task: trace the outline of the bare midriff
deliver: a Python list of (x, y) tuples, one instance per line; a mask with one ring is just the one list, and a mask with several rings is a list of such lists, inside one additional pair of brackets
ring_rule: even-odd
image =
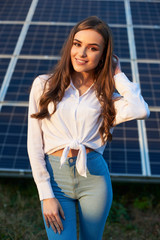
[[(75, 157), (78, 155), (78, 151), (80, 150), (70, 149), (67, 157)], [(61, 149), (52, 153), (51, 154), (51, 155), (56, 156), (60, 156), (61, 158), (64, 149), (65, 148)], [(95, 150), (92, 149), (87, 147), (86, 147), (86, 153), (88, 153)]]

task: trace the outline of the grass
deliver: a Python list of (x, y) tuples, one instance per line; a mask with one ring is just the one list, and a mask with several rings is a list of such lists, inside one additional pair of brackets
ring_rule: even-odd
[[(114, 198), (111, 210), (104, 231), (103, 240), (160, 240), (160, 193), (158, 184), (145, 184), (123, 183), (113, 183)], [(0, 181), (0, 240), (47, 240), (42, 218), (39, 199), (38, 198), (36, 187), (32, 179), (21, 179), (1, 178)]]

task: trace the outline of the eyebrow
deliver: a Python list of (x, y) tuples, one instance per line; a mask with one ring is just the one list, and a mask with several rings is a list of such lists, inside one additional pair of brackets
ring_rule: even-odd
[[(95, 45), (99, 47), (100, 47), (100, 45), (96, 43), (90, 43), (87, 45)], [(80, 40), (76, 39), (73, 40), (76, 41), (80, 43), (82, 43)]]

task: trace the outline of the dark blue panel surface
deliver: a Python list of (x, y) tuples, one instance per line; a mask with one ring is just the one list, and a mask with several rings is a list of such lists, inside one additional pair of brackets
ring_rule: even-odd
[(142, 173), (141, 160), (139, 144), (138, 130), (137, 125), (137, 121), (135, 120), (133, 121), (127, 122), (116, 126), (113, 134), (113, 138), (112, 143), (109, 143), (106, 147), (106, 148), (104, 152), (104, 157), (106, 161), (108, 164), (110, 172), (114, 174), (134, 174), (141, 175)]
[(28, 0), (24, 1), (20, 0), (1, 0), (0, 3), (0, 20), (12, 20), (16, 21), (25, 20), (27, 14), (32, 0)]
[(150, 106), (160, 106), (160, 64), (139, 63), (138, 66), (139, 70), (140, 82), (143, 96), (149, 105)]
[(112, 23), (125, 24), (126, 22), (125, 14), (124, 5), (123, 1), (96, 1), (74, 0), (64, 0), (60, 1), (56, 0), (48, 0), (42, 1), (44, 0), (39, 0), (33, 19), (33, 21), (46, 21), (67, 22), (77, 22), (89, 16), (95, 15), (99, 17), (103, 20), (109, 23)]
[(114, 51), (119, 57), (124, 58), (130, 58), (129, 49), (128, 41), (127, 30), (126, 28), (122, 28), (118, 27), (119, 28), (113, 28), (112, 26), (111, 30), (112, 28), (114, 43)]
[(151, 113), (150, 117), (146, 120), (147, 138), (148, 142), (149, 154), (150, 159), (151, 173), (153, 175), (160, 175), (160, 112), (151, 112)]
[(141, 2), (135, 1), (136, 2), (131, 1), (131, 9), (133, 24), (146, 25), (160, 25), (160, 2), (154, 2), (156, 1), (150, 2), (145, 1)]
[[(60, 55), (60, 51), (64, 42), (68, 36), (69, 33), (72, 27), (60, 26), (52, 26), (44, 25), (46, 26), (35, 25), (31, 25), (30, 27), (26, 38), (22, 49), (21, 54), (40, 55)], [(114, 50), (119, 57), (128, 58), (129, 58), (129, 50), (127, 32), (126, 28), (112, 28), (114, 40)]]
[(7, 70), (10, 59), (7, 59), (3, 58), (5, 59), (0, 59), (0, 87), (1, 87), (3, 80)]
[(13, 54), (14, 49), (16, 45), (18, 39), (22, 26), (23, 25), (16, 25), (7, 24), (9, 25), (4, 24), (0, 24), (0, 54)]
[(126, 62), (120, 62), (122, 72), (124, 72), (127, 77), (128, 77), (131, 82), (132, 80), (132, 76), (131, 67), (130, 63)]
[(24, 59), (19, 59), (18, 61), (14, 72), (5, 98), (5, 100), (12, 101), (28, 101), (29, 93), (31, 85), (35, 77), (41, 74), (45, 74), (49, 72), (49, 71), (54, 65), (56, 61), (46, 60), (34, 60), (28, 59), (22, 60)]
[(150, 29), (134, 28), (135, 38), (137, 54), (137, 58), (143, 59), (141, 58), (148, 59), (160, 59), (160, 29)]
[(24, 107), (7, 107), (3, 106), (1, 111), (0, 114), (0, 146), (0, 168), (23, 169), (30, 169), (30, 166), (28, 158), (26, 145), (27, 141), (27, 116), (28, 108)]
[(46, 26), (36, 25), (31, 25), (30, 27), (26, 38), (22, 49), (21, 54), (40, 55), (60, 55), (60, 51), (64, 42), (66, 39), (70, 31), (71, 27), (57, 26), (52, 26), (44, 25)]

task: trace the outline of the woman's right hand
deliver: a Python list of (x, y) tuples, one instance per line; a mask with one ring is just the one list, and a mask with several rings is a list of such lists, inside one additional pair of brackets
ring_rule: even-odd
[(52, 229), (56, 234), (58, 230), (59, 235), (63, 229), (62, 220), (61, 222), (60, 214), (65, 221), (65, 218), (63, 210), (58, 200), (59, 199), (53, 198), (49, 198), (51, 199), (44, 199), (43, 202), (43, 211), (44, 217), (48, 228), (51, 224)]

